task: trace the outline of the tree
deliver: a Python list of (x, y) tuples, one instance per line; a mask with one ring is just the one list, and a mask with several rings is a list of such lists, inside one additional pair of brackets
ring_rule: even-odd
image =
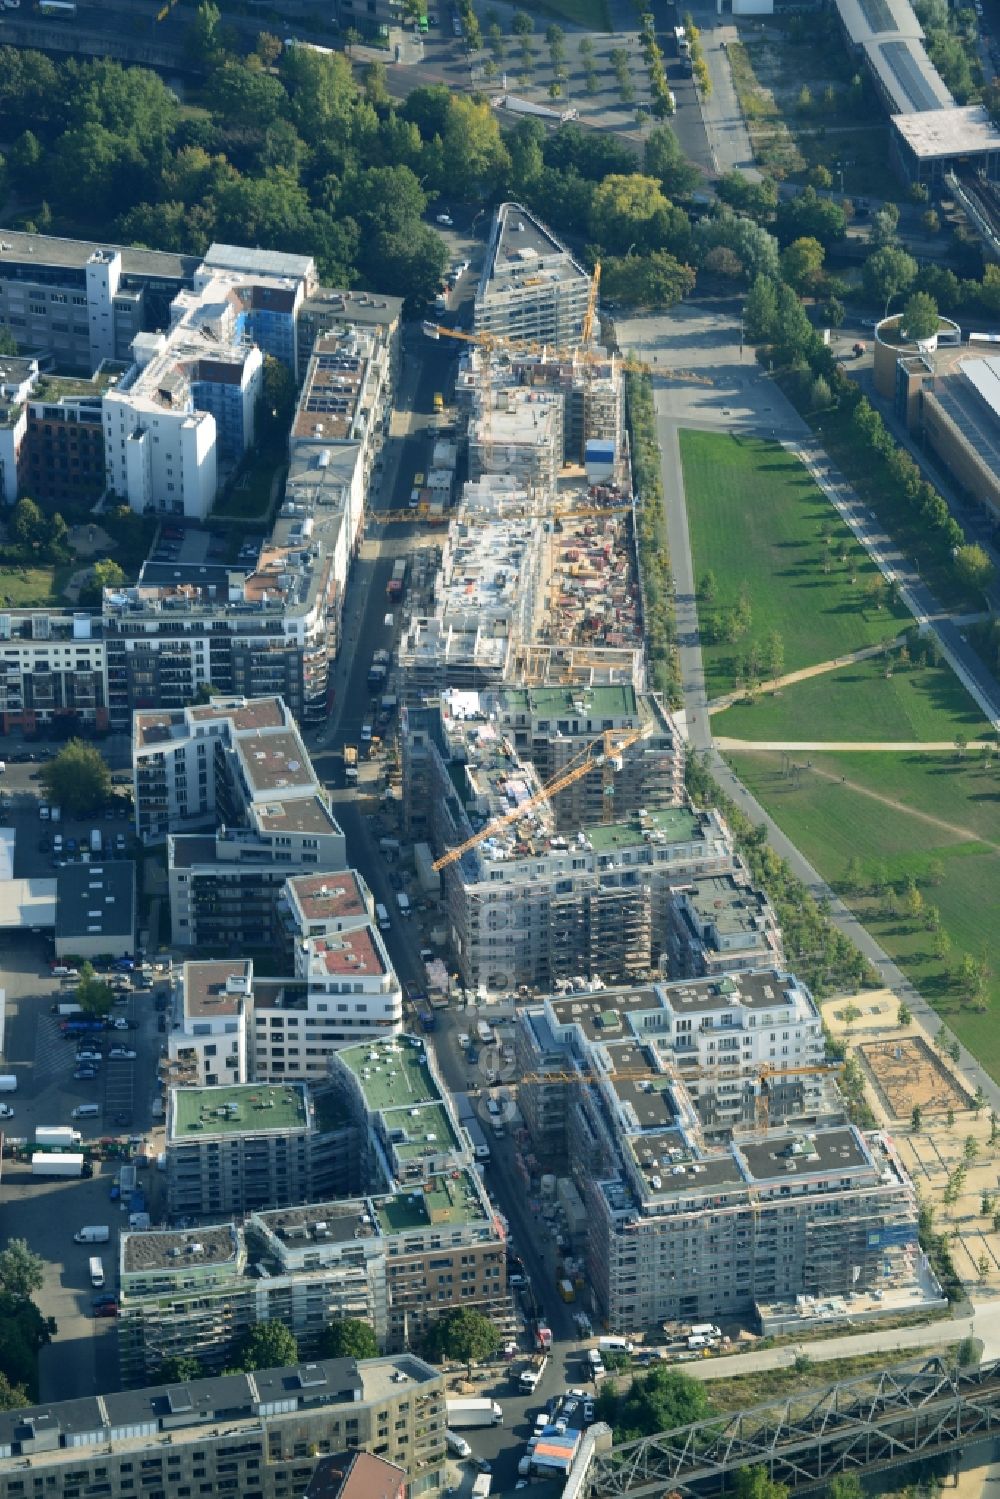
[(901, 327), (906, 337), (912, 341), (919, 342), (931, 338), (938, 332), (940, 321), (937, 305), (933, 298), (925, 292), (917, 291), (910, 296), (904, 307)]
[(534, 23), (532, 17), (523, 11), (515, 10), (511, 22), (512, 34), (525, 38), (531, 35), (534, 29)]
[(922, 1110), (919, 1104), (914, 1104), (911, 1115), (911, 1130), (915, 1133), (919, 1132), (922, 1126), (923, 1117)]
[(491, 1321), (475, 1309), (467, 1307), (457, 1307), (448, 1312), (431, 1327), (427, 1339), (427, 1348), (432, 1358), (461, 1360), (466, 1363), (470, 1372), (474, 1363), (484, 1362), (494, 1354), (502, 1342), (501, 1334)]
[(664, 251), (656, 250), (645, 256), (608, 257), (602, 263), (602, 287), (607, 295), (637, 307), (664, 309), (676, 304), (695, 287), (695, 270)]
[(777, 299), (773, 281), (764, 275), (759, 275), (753, 282), (744, 305), (743, 318), (746, 337), (754, 343), (767, 341), (773, 334), (777, 320)]
[(16, 1410), (29, 1406), (32, 1402), (31, 1394), (25, 1386), (13, 1384), (5, 1373), (0, 1372), (0, 1410)]
[(293, 1334), (283, 1323), (274, 1320), (256, 1324), (245, 1332), (238, 1341), (234, 1349), (234, 1362), (232, 1367), (241, 1372), (248, 1372), (286, 1366), (297, 1362), (299, 1357), (298, 1344)]
[(668, 124), (661, 123), (655, 126), (646, 137), (643, 154), (643, 167), (645, 175), (656, 180), (668, 198), (687, 198), (701, 179), (697, 169), (687, 161), (673, 130)]
[(93, 965), (89, 961), (85, 961), (80, 970), (80, 975), (75, 994), (76, 1000), (87, 1014), (98, 1016), (107, 1015), (112, 1007), (113, 993), (110, 985), (96, 975)]
[(910, 288), (918, 272), (917, 262), (903, 250), (889, 246), (880, 249), (868, 258), (863, 269), (863, 282), (865, 291), (871, 300), (884, 303), (887, 314), (889, 301), (894, 297)]
[(285, 363), (268, 354), (264, 358), (256, 415), (256, 432), (258, 443), (265, 448), (280, 435), (287, 432), (294, 409), (296, 390), (294, 377)]
[(205, 1377), (205, 1372), (198, 1359), (190, 1355), (179, 1354), (168, 1357), (160, 1366), (157, 1372), (157, 1382), (161, 1384), (177, 1384)]
[(863, 1490), (859, 1479), (852, 1473), (838, 1475), (832, 1479), (827, 1488), (828, 1499), (863, 1499)]
[(739, 1469), (735, 1476), (734, 1490), (737, 1499), (787, 1499), (789, 1491), (786, 1485), (773, 1481), (763, 1466)]
[(601, 1387), (597, 1402), (597, 1416), (612, 1426), (616, 1444), (689, 1424), (705, 1418), (712, 1412), (705, 1385), (680, 1371), (658, 1368), (645, 1375), (636, 1375), (626, 1393), (619, 1394), (611, 1381)]
[(758, 181), (752, 180), (737, 169), (723, 175), (716, 184), (717, 195), (720, 201), (741, 212), (748, 214), (758, 222), (772, 219), (777, 206), (778, 198), (777, 186), (773, 179), (763, 178)]
[(42, 545), (48, 537), (49, 522), (35, 501), (25, 496), (16, 502), (9, 526), (11, 536), (22, 546), (35, 547)]
[(782, 635), (776, 630), (772, 630), (767, 637), (764, 652), (764, 669), (768, 677), (773, 680), (780, 678), (784, 671), (785, 656)]
[(712, 570), (708, 570), (703, 575), (698, 586), (698, 596), (703, 602), (710, 604), (714, 602), (717, 596), (717, 581), (716, 576)]
[(833, 400), (830, 384), (824, 376), (820, 375), (815, 378), (810, 388), (809, 402), (811, 411), (821, 411), (829, 409)]
[(988, 1278), (992, 1266), (992, 1262), (986, 1252), (982, 1253), (977, 1262), (977, 1270), (980, 1281), (984, 1281)]
[(988, 554), (982, 546), (976, 543), (971, 543), (960, 546), (954, 556), (955, 569), (963, 584), (972, 591), (986, 593), (992, 585), (995, 573), (995, 568)]
[(963, 1153), (965, 1161), (971, 1164), (977, 1157), (979, 1148), (975, 1136), (970, 1134), (965, 1140), (963, 1149)]
[(960, 1368), (968, 1368), (977, 1364), (982, 1356), (983, 1346), (982, 1341), (970, 1335), (961, 1340), (956, 1349), (956, 1362)]
[(8, 1295), (17, 1300), (29, 1300), (33, 1293), (41, 1289), (44, 1283), (44, 1261), (29, 1246), (26, 1240), (19, 1238), (7, 1240), (5, 1248), (0, 1253), (0, 1288)]
[(784, 278), (801, 293), (805, 294), (813, 289), (822, 275), (825, 252), (823, 245), (814, 237), (804, 236), (793, 241), (783, 250), (781, 258), (781, 267)]
[(90, 576), (81, 587), (79, 595), (79, 604), (100, 608), (105, 588), (118, 588), (125, 583), (125, 573), (119, 564), (110, 558), (102, 558), (93, 564)]
[(872, 244), (877, 248), (895, 245), (897, 238), (899, 215), (899, 210), (896, 204), (886, 202), (873, 214), (870, 239)]
[(846, 218), (843, 208), (831, 199), (820, 196), (813, 187), (808, 186), (798, 196), (781, 201), (776, 209), (775, 222), (776, 232), (780, 241), (786, 245), (801, 237), (813, 237), (826, 247), (844, 238), (846, 231)]
[(897, 1014), (897, 1024), (902, 1028), (908, 1027), (912, 1022), (913, 1017), (910, 1009), (904, 1002), (900, 1002)]
[(71, 817), (84, 817), (106, 804), (111, 797), (111, 775), (98, 749), (74, 738), (68, 742), (53, 759), (42, 766), (40, 780), (50, 801), (62, 807)]
[(352, 1358), (358, 1360), (376, 1358), (379, 1351), (374, 1331), (366, 1322), (351, 1318), (335, 1318), (325, 1327), (320, 1335), (317, 1356), (321, 1358)]
[(212, 0), (201, 0), (197, 10), (195, 19), (189, 28), (185, 40), (185, 48), (190, 59), (195, 62), (208, 63), (220, 49), (220, 35), (221, 12)]

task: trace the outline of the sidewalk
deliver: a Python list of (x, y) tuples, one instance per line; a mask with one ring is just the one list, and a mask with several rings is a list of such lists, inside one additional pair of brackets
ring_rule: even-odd
[(813, 1363), (831, 1362), (872, 1353), (887, 1353), (887, 1363), (904, 1362), (906, 1350), (917, 1348), (944, 1347), (955, 1344), (974, 1332), (974, 1318), (966, 1316), (960, 1319), (944, 1319), (937, 1322), (910, 1327), (846, 1334), (841, 1337), (812, 1341), (808, 1332), (803, 1333), (801, 1343), (725, 1357), (694, 1361), (684, 1366), (684, 1373), (703, 1381), (734, 1377), (771, 1369), (792, 1367), (799, 1356), (806, 1354)]

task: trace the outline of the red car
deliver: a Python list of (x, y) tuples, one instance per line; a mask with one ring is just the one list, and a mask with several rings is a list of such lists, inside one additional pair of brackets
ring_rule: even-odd
[(119, 1308), (117, 1300), (113, 1299), (107, 1299), (101, 1301), (95, 1302), (92, 1309), (94, 1318), (115, 1318), (118, 1316)]

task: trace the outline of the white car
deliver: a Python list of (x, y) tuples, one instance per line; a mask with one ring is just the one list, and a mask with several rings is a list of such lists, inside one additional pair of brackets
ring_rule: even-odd
[(436, 221), (437, 223), (446, 227), (453, 227), (453, 220), (447, 212), (442, 212), (436, 216)]
[(0, 1104), (0, 1118), (13, 1118), (15, 1114), (15, 1110), (12, 1106), (5, 1104)]
[(109, 1058), (128, 1059), (136, 1059), (137, 1052), (133, 1049), (117, 1046), (110, 1049), (108, 1054)]

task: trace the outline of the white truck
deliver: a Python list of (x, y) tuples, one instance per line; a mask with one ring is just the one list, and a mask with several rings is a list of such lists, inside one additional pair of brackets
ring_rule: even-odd
[(80, 1143), (82, 1138), (81, 1133), (69, 1126), (53, 1127), (46, 1127), (38, 1126), (35, 1130), (35, 1146), (56, 1147), (70, 1149)]
[(489, 1499), (492, 1485), (492, 1479), (490, 1473), (479, 1473), (473, 1482), (471, 1489), (471, 1499)]
[(497, 1402), (487, 1398), (477, 1399), (447, 1400), (447, 1427), (452, 1429), (495, 1426), (503, 1424), (503, 1409)]
[(0, 1075), (0, 1093), (7, 1092), (13, 1092), (17, 1090), (17, 1078), (13, 1075), (8, 1074), (4, 1075)]
[(521, 1390), (529, 1393), (534, 1391), (543, 1376), (548, 1363), (548, 1354), (539, 1354), (534, 1356), (530, 1362), (520, 1373), (518, 1382)]
[(74, 1242), (82, 1244), (108, 1243), (110, 1238), (110, 1229), (108, 1225), (86, 1225), (74, 1234)]
[(84, 1157), (82, 1152), (64, 1153), (34, 1153), (31, 1158), (31, 1167), (32, 1175), (38, 1177), (65, 1178), (79, 1178), (83, 1175)]

